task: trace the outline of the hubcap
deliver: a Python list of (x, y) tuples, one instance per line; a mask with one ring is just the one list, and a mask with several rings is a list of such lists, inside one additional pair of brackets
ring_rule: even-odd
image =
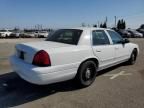
[(90, 79), (91, 74), (91, 70), (88, 68), (87, 67), (85, 75), (86, 79)]
[(88, 63), (83, 69), (81, 72), (80, 76), (80, 80), (82, 84), (82, 85), (89, 86), (91, 84), (92, 84), (96, 77), (96, 65), (93, 63)]
[(92, 64), (91, 64), (88, 66), (87, 67), (83, 73), (82, 76), (83, 81), (89, 83), (95, 78), (95, 74), (96, 74), (94, 65)]

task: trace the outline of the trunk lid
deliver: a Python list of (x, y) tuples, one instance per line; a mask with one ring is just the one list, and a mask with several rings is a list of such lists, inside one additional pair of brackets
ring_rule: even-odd
[(54, 50), (52, 49), (64, 47), (74, 46), (72, 45), (61, 43), (54, 42), (48, 41), (43, 41), (41, 42), (31, 42), (27, 43), (17, 44), (15, 48), (16, 48), (16, 56), (28, 63), (32, 63), (34, 55), (39, 51), (42, 50), (48, 51), (48, 53), (53, 53)]

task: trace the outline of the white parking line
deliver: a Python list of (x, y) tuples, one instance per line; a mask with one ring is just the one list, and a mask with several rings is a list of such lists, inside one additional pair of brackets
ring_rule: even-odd
[(125, 73), (125, 71), (122, 71), (116, 74), (107, 74), (102, 76), (110, 76), (110, 79), (114, 79), (118, 77), (119, 76), (125, 76), (132, 75), (132, 73)]

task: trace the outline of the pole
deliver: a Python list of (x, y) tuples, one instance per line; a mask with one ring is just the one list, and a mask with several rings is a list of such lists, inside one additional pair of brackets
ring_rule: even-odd
[(106, 15), (106, 19), (105, 21), (107, 24), (108, 19)]
[(116, 22), (117, 18), (118, 17), (114, 16), (115, 20), (115, 26), (116, 28), (116, 24), (117, 20)]
[(98, 20), (98, 27), (100, 27), (99, 22)]

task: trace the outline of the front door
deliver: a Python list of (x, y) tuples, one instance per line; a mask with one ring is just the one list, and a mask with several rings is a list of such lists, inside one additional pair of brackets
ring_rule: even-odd
[(129, 54), (128, 43), (126, 44), (122, 44), (122, 37), (117, 33), (113, 31), (109, 30), (106, 31), (109, 33), (109, 34), (112, 40), (113, 44), (115, 48), (115, 61), (117, 62), (125, 60), (128, 58), (129, 58)]

